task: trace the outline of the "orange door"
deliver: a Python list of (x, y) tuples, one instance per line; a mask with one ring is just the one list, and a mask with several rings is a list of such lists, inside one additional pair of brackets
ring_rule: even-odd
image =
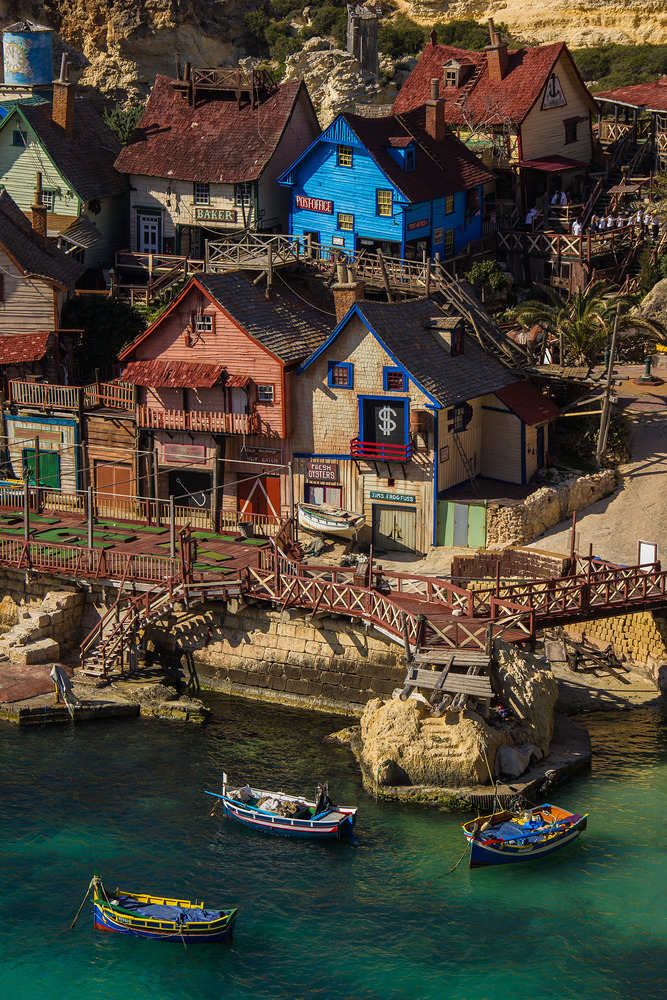
[(239, 512), (243, 514), (268, 515), (280, 519), (280, 477), (263, 475), (259, 476), (237, 473), (237, 507)]

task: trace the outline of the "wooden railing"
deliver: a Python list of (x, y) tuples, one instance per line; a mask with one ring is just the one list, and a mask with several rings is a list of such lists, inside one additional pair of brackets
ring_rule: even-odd
[(559, 259), (564, 258), (589, 262), (597, 256), (627, 251), (644, 241), (643, 227), (632, 224), (602, 233), (578, 236), (551, 232), (499, 231), (497, 235), (499, 249), (510, 253), (535, 255)]
[(171, 410), (158, 410), (142, 404), (137, 407), (137, 424), (141, 427), (150, 428), (230, 434), (254, 434), (259, 432), (260, 423), (258, 413), (245, 414), (218, 412)]
[(113, 382), (95, 383), (84, 387), (55, 385), (50, 383), (36, 383), (17, 380), (9, 380), (9, 395), (10, 403), (44, 409), (58, 409), (75, 411), (81, 408), (90, 409), (101, 407), (111, 407), (119, 409), (134, 409), (134, 387), (124, 382)]
[(95, 383), (84, 387), (84, 407), (87, 409), (99, 407), (107, 407), (130, 410), (134, 408), (134, 385), (127, 383), (119, 381), (109, 382)]

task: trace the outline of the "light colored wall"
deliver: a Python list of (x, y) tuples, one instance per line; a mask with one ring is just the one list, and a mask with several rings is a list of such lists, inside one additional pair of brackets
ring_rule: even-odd
[(507, 482), (520, 484), (522, 480), (521, 471), (521, 454), (522, 450), (521, 429), (521, 421), (494, 394), (483, 398), (483, 425), (481, 473), (485, 476)]
[[(438, 419), (438, 451), (436, 456), (438, 463), (438, 491), (450, 489), (458, 484), (468, 481), (469, 476), (455, 440), (457, 438), (476, 475), (482, 474), (482, 418), (481, 399), (469, 401), (474, 411), (472, 417), (465, 430), (455, 435), (448, 427), (452, 420), (447, 416), (451, 408), (440, 411)], [(442, 448), (448, 448), (448, 458), (444, 461), (440, 461)]]
[[(589, 103), (582, 89), (582, 84), (570, 66), (568, 60), (561, 57), (558, 61), (554, 71), (560, 82), (567, 104), (563, 107), (541, 110), (546, 86), (542, 91), (532, 110), (521, 126), (522, 155), (524, 160), (552, 155), (560, 155), (590, 162), (592, 154), (590, 111)], [(564, 120), (580, 115), (583, 120), (577, 125), (577, 141), (566, 145)]]
[(54, 293), (53, 285), (36, 278), (26, 278), (0, 246), (0, 268), (4, 278), (4, 298), (0, 302), (0, 334), (17, 334), (52, 330), (58, 327), (59, 310), (65, 295), (61, 292)]

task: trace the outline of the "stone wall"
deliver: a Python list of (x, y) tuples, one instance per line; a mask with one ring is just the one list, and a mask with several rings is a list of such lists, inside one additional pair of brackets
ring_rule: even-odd
[(173, 615), (165, 626), (149, 628), (145, 639), (150, 657), (152, 648), (179, 647), (192, 652), (200, 682), (204, 686), (257, 699), (334, 712), (360, 715), (366, 702), (374, 698), (389, 697), (396, 686), (402, 686), (406, 671), (402, 646), (372, 629), (366, 630), (362, 624), (328, 617), (309, 624), (302, 616), (285, 621), (286, 614), (259, 604), (240, 608), (237, 614), (230, 614), (221, 603)]
[(480, 550), (472, 556), (453, 556), (451, 573), (454, 579), (495, 579), (499, 565), (501, 579), (513, 578), (534, 579), (559, 577), (566, 574), (570, 563), (569, 557), (522, 548), (513, 548), (495, 552)]
[(586, 636), (611, 644), (617, 656), (623, 656), (638, 664), (650, 665), (652, 661), (667, 660), (667, 617), (646, 611), (627, 615), (589, 621), (567, 630), (573, 634), (583, 632)]
[(612, 470), (605, 470), (600, 473), (559, 482), (538, 489), (522, 503), (511, 505), (489, 504), (487, 510), (487, 545), (524, 545), (537, 538), (548, 529), (574, 513), (613, 493), (616, 487), (616, 473)]
[[(57, 662), (78, 643), (85, 595), (82, 591), (62, 589), (48, 592), (42, 600), (17, 605), (9, 595), (2, 600), (2, 620), (8, 628), (0, 638), (0, 657), (4, 655), (13, 662), (29, 664)], [(16, 623), (10, 625), (12, 618)], [(12, 605), (16, 611), (11, 611)]]

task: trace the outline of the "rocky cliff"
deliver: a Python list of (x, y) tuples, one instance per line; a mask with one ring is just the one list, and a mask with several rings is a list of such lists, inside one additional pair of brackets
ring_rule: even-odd
[[(259, 0), (147, 0), (141, 4), (128, 0), (0, 0), (0, 27), (27, 18), (52, 27), (60, 36), (55, 39), (56, 61), (62, 47), (68, 52), (75, 75), (84, 84), (120, 101), (144, 99), (157, 73), (174, 73), (174, 53), (198, 66), (215, 66), (233, 63), (243, 56), (245, 14), (261, 5)], [(473, 18), (481, 22), (490, 15), (507, 23), (515, 34), (535, 43), (563, 40), (573, 47), (607, 42), (667, 42), (667, 9), (663, 0), (555, 0), (547, 6), (540, 0), (460, 0), (450, 3), (445, 0), (398, 0), (400, 11), (424, 24), (459, 18)], [(303, 75), (315, 96), (315, 106), (323, 111), (323, 125), (342, 109), (352, 110), (362, 95), (373, 103), (390, 103), (394, 98), (396, 82), (384, 87), (376, 81), (368, 82), (348, 54), (317, 43), (288, 59), (288, 75)]]

